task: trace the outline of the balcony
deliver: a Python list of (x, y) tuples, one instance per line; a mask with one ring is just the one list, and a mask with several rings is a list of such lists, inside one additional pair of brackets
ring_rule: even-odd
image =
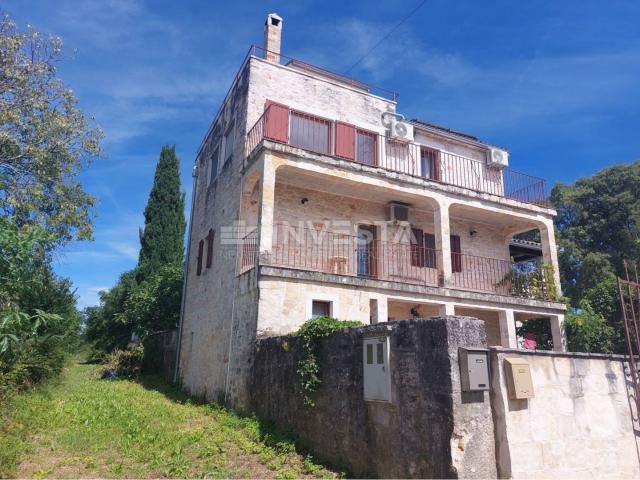
[[(408, 243), (380, 241), (360, 235), (299, 227), (278, 223), (274, 228), (273, 244), (271, 253), (260, 257), (260, 264), (344, 276), (436, 287), (441, 287), (506, 296), (551, 301), (555, 300), (556, 294), (551, 271), (546, 265), (536, 262), (525, 262), (517, 263), (507, 260), (470, 255), (459, 252), (451, 252), (452, 275), (446, 286), (443, 279), (442, 256), (440, 251)], [(240, 273), (250, 270), (257, 262), (257, 238), (255, 230), (244, 238), (240, 246)]]
[(428, 147), (417, 143), (396, 141), (379, 134), (344, 123), (298, 111), (283, 105), (271, 103), (260, 118), (247, 134), (246, 143), (246, 152), (249, 156), (262, 140), (267, 140), (288, 145), (318, 154), (329, 156), (389, 171), (408, 175), (477, 192), (494, 195), (525, 203), (547, 207), (545, 180), (515, 171), (508, 168), (501, 169), (489, 166), (484, 162)]

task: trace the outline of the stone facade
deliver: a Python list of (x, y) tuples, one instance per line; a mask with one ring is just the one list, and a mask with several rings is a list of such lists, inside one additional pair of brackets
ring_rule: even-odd
[[(553, 326), (555, 348), (562, 349), (563, 304), (512, 298), (495, 294), (471, 292), (457, 287), (451, 261), (450, 234), (459, 236), (462, 252), (509, 263), (508, 241), (513, 234), (537, 227), (541, 232), (544, 260), (553, 266), (553, 276), (559, 286), (555, 240), (553, 236), (553, 210), (474, 190), (472, 185), (453, 186), (319, 154), (262, 139), (251, 153), (247, 150), (248, 134), (264, 112), (268, 100), (333, 121), (347, 122), (374, 134), (385, 135), (382, 114), (396, 113), (396, 102), (373, 94), (358, 85), (293, 64), (283, 65), (279, 53), (279, 40), (282, 18), (269, 16), (264, 32), (275, 56), (247, 57), (200, 147), (195, 165), (194, 196), (189, 236), (185, 297), (179, 338), (177, 378), (188, 392), (212, 400), (223, 400), (241, 409), (248, 405), (248, 379), (253, 360), (252, 345), (257, 336), (291, 333), (310, 317), (312, 300), (329, 301), (336, 317), (381, 322), (426, 315), (472, 313), (486, 322), (491, 345), (516, 346), (515, 318), (547, 317)], [(277, 223), (348, 223), (354, 236), (358, 222), (369, 222), (380, 226), (380, 241), (397, 240), (398, 227), (387, 222), (386, 205), (391, 200), (411, 204), (409, 223), (434, 235), (438, 266), (431, 271), (432, 281), (427, 288), (404, 284), (397, 266), (409, 263), (407, 237), (398, 240), (407, 247), (400, 263), (393, 264), (388, 275), (361, 287), (359, 279), (312, 274), (301, 270), (265, 276), (276, 245)], [(443, 130), (416, 127), (416, 142), (446, 152), (483, 163), (488, 147), (468, 137), (450, 135)], [(256, 255), (247, 259), (242, 237), (251, 231), (256, 243)], [(211, 266), (201, 257), (202, 267), (198, 275), (199, 251), (204, 242), (202, 257), (206, 257), (209, 231), (213, 237)], [(502, 274), (490, 276), (478, 276), (489, 286), (499, 282)], [(356, 263), (346, 266), (355, 276)], [(442, 175), (452, 173), (447, 166)]]

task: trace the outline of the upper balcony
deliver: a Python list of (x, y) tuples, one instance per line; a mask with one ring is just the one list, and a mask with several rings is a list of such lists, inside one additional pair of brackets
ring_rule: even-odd
[(285, 105), (271, 103), (248, 133), (246, 140), (246, 155), (250, 155), (263, 140), (284, 144), (317, 154), (329, 156), (392, 172), (404, 174), (444, 184), (463, 188), (470, 191), (493, 195), (528, 204), (547, 207), (546, 185), (543, 179), (517, 172), (509, 168), (498, 168), (481, 161), (413, 142), (402, 142), (353, 125), (290, 108)]

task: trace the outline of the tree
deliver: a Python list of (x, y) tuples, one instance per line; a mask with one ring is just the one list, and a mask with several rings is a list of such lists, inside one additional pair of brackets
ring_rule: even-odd
[(185, 226), (184, 209), (184, 195), (180, 190), (180, 182), (179, 161), (175, 152), (175, 146), (163, 146), (156, 170), (153, 185), (144, 213), (145, 221), (144, 229), (140, 233), (141, 247), (138, 264), (138, 281), (142, 281), (167, 264), (180, 265), (183, 259), (184, 251), (183, 247)]
[(622, 273), (623, 259), (640, 260), (640, 160), (629, 164), (616, 165), (602, 170), (591, 177), (581, 178), (573, 185), (555, 184), (551, 194), (551, 201), (558, 214), (555, 222), (560, 250), (559, 259), (563, 290), (579, 314), (583, 300), (587, 301), (594, 315), (604, 317), (613, 330), (613, 351), (624, 352), (624, 338), (620, 323), (620, 314), (615, 288), (615, 277)]
[(570, 311), (566, 317), (564, 324), (569, 351), (604, 353), (611, 353), (614, 348), (614, 338), (615, 334), (614, 330), (608, 323), (603, 316), (595, 312), (589, 303), (584, 301), (579, 310)]
[(99, 156), (102, 133), (78, 107), (78, 101), (74, 94), (57, 76), (56, 66), (61, 54), (62, 41), (55, 37), (45, 37), (31, 28), (24, 32), (19, 31), (6, 14), (0, 21), (0, 214), (13, 217), (18, 225), (39, 224), (47, 231), (54, 234), (56, 243), (63, 243), (75, 239), (89, 239), (92, 235), (91, 211), (95, 201), (83, 188), (78, 179), (78, 174), (91, 159)]

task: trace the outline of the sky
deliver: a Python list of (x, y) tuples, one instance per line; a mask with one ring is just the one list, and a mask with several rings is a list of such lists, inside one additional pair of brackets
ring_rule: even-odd
[[(276, 12), (283, 17), (282, 53), (341, 73), (349, 69), (422, 0), (348, 2), (332, 0), (314, 1), (232, 1), (72, 0), (4, 0), (0, 6), (22, 28), (29, 24), (41, 32), (61, 36), (65, 44), (58, 73), (79, 98), (82, 110), (93, 116), (105, 132), (104, 157), (94, 162), (80, 177), (86, 189), (98, 199), (93, 242), (74, 242), (56, 255), (56, 272), (73, 280), (81, 308), (98, 303), (98, 292), (114, 285), (120, 274), (136, 265), (144, 210), (162, 144), (175, 144), (181, 163), (181, 176), (188, 209), (191, 192), (191, 170), (198, 147), (251, 43), (261, 45), (266, 14)], [(545, 178), (550, 186), (557, 182), (569, 183), (609, 165), (640, 159), (640, 7), (637, 0), (523, 1), (459, 1), (433, 0), (427, 2), (351, 71), (350, 76), (399, 92), (398, 111), (409, 118), (419, 118), (476, 135), (484, 141), (509, 148), (511, 168)]]

